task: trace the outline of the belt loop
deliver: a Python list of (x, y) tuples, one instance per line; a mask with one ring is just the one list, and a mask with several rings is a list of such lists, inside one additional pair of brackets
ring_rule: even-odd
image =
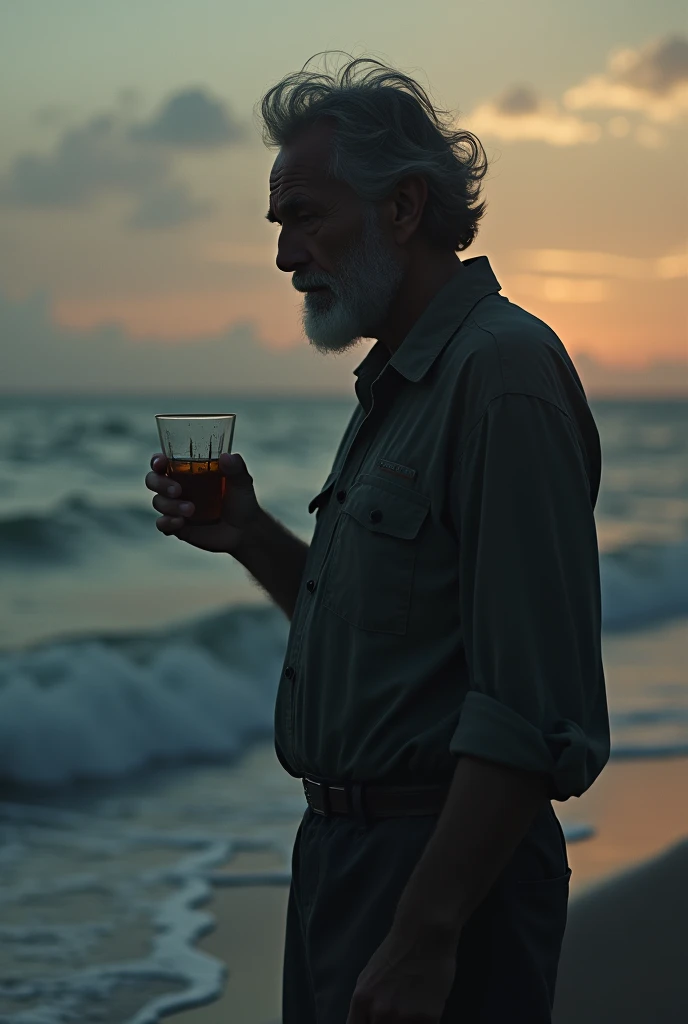
[(363, 797), (364, 783), (351, 783), (349, 787), (350, 791), (349, 796), (353, 816), (362, 824), (366, 826), (370, 823), (366, 811), (365, 802)]
[(331, 815), (331, 808), (328, 783), (324, 782), (321, 785), (321, 789), (323, 808), (323, 813), (326, 817)]

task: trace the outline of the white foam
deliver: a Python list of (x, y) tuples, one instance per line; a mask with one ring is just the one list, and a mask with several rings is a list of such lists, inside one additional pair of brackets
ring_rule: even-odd
[[(205, 649), (190, 643), (167, 641), (144, 666), (123, 653), (97, 642), (76, 645), (57, 644), (38, 650), (5, 655), (0, 665), (0, 776), (17, 782), (56, 786), (81, 778), (112, 778), (127, 774), (154, 761), (228, 757), (240, 751), (250, 739), (269, 734), (273, 726), (274, 700), (269, 688), (235, 666), (223, 664)], [(279, 668), (269, 662), (265, 671), (272, 674), (275, 687)]]
[[(18, 1008), (0, 1017), (3, 1024), (76, 1024), (91, 1018), (95, 1008), (106, 1003), (115, 1004), (119, 994), (128, 990), (141, 991), (144, 1002), (146, 982), (169, 983), (170, 991), (151, 998), (122, 1024), (155, 1024), (162, 1015), (205, 1005), (221, 995), (228, 966), (194, 946), (215, 922), (210, 912), (202, 909), (214, 886), (288, 886), (294, 833), (306, 804), (281, 776), (273, 791), (271, 781), (260, 776), (275, 800), (271, 807), (256, 790), (251, 795), (259, 810), (255, 815), (232, 813), (233, 794), (251, 789), (250, 769), (234, 773), (208, 768), (196, 780), (192, 790), (199, 795), (197, 829), (148, 826), (154, 810), (164, 810), (163, 819), (185, 821), (178, 783), (140, 795), (128, 821), (116, 816), (117, 805), (108, 799), (98, 802), (95, 814), (42, 805), (0, 804), (0, 849), (4, 858), (0, 878), (0, 917), (42, 907), (58, 898), (61, 913), (67, 919), (70, 895), (96, 893), (112, 901), (105, 919), (98, 906), (93, 907), (94, 920), (24, 923), (0, 929), (4, 949), (12, 953), (30, 950), (35, 969), (20, 979), (0, 979), (0, 998)], [(152, 939), (148, 953), (137, 958), (98, 962), (98, 943), (119, 928), (133, 924), (132, 913), (145, 913)], [(280, 866), (252, 872), (232, 871), (232, 861), (237, 855), (266, 851), (277, 856)], [(203, 796), (220, 779), (230, 797), (224, 805), (204, 804)], [(569, 843), (592, 835), (591, 827), (578, 823), (563, 826)], [(44, 850), (51, 857), (51, 873), (37, 875), (31, 863), (40, 863)]]
[[(0, 893), (0, 908), (22, 909), (30, 899), (32, 907), (58, 895), (66, 906), (69, 896), (94, 890), (112, 896), (114, 909), (108, 921), (7, 926), (0, 928), (0, 940), (15, 956), (28, 948), (38, 969), (20, 978), (0, 980), (0, 999), (17, 1005), (16, 1012), (0, 1016), (2, 1024), (62, 1024), (90, 1019), (93, 1007), (115, 1000), (118, 992), (150, 981), (169, 982), (171, 991), (152, 999), (125, 1024), (155, 1024), (161, 1014), (199, 1006), (215, 999), (221, 992), (227, 968), (220, 960), (193, 947), (196, 940), (213, 926), (213, 915), (197, 908), (209, 898), (216, 868), (243, 852), (267, 850), (277, 854), (287, 866), (291, 850), (282, 833), (265, 831), (246, 840), (160, 831), (114, 822), (101, 817), (45, 807), (0, 804), (0, 832), (15, 834), (14, 856), (6, 856)], [(89, 957), (92, 948), (135, 909), (147, 908), (153, 938), (149, 955), (136, 959), (78, 966)], [(64, 874), (24, 880), (24, 884), (7, 884), (14, 874), (25, 872), (27, 854), (35, 854), (43, 848), (50, 850), (56, 866), (61, 862), (54, 849), (65, 849)], [(134, 867), (137, 852), (154, 848), (168, 856), (159, 866)], [(152, 902), (148, 897), (149, 887), (165, 883), (173, 888), (170, 895)], [(69, 870), (71, 859), (90, 861), (93, 871), (76, 874)], [(265, 872), (266, 882), (256, 873), (253, 884), (274, 884), (275, 872)], [(289, 884), (289, 870), (282, 871), (280, 884)], [(41, 970), (42, 963), (50, 964), (50, 970)], [(20, 1008), (30, 1000), (31, 1009)]]
[[(28, 650), (0, 653), (0, 778), (23, 784), (56, 787), (81, 779), (112, 779), (129, 775), (157, 762), (176, 762), (235, 758), (254, 740), (273, 736), (275, 698), (288, 627), (283, 615), (274, 607), (237, 607), (162, 630), (124, 637), (54, 642)], [(610, 687), (612, 714), (612, 757), (677, 755), (688, 751), (688, 707), (683, 674), (673, 668), (681, 642), (681, 628), (666, 627), (658, 636), (667, 638), (671, 672), (662, 674), (651, 633), (638, 647), (640, 659), (647, 645), (655, 661), (652, 670), (641, 661), (633, 680), (622, 658), (623, 686), (617, 691)], [(618, 638), (607, 649), (621, 659), (624, 651)], [(612, 663), (607, 662), (611, 684), (619, 673)]]

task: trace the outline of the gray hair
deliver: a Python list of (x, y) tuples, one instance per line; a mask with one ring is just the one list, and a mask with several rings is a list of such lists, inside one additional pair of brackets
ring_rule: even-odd
[[(263, 142), (269, 149), (289, 144), (297, 134), (323, 116), (336, 119), (330, 165), (326, 170), (333, 178), (347, 183), (364, 202), (376, 203), (389, 196), (398, 182), (408, 175), (420, 175), (427, 182), (428, 192), (421, 225), (430, 244), (456, 251), (466, 250), (474, 239), (487, 204), (478, 202), (481, 181), (487, 170), (487, 159), (480, 141), (470, 131), (454, 129), (455, 119), (449, 112), (435, 108), (424, 89), (414, 79), (369, 57), (353, 59), (335, 75), (305, 70), (312, 57), (299, 72), (286, 75), (259, 100)], [(373, 66), (358, 77), (358, 72), (367, 64)]]

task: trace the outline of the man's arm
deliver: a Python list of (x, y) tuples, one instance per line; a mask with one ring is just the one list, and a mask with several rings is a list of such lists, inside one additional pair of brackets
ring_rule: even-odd
[(539, 773), (522, 771), (470, 756), (462, 756), (458, 760), (450, 790), (434, 831), (405, 888), (397, 908), (393, 929), (399, 936), (433, 947), (439, 942), (457, 943), (463, 925), (486, 896), (514, 853), (536, 815), (547, 799), (547, 778)]
[(249, 572), (287, 616), (291, 620), (302, 579), (309, 547), (262, 508), (255, 523), (246, 533), (240, 544), (231, 553)]
[(409, 883), (399, 908), (399, 920), (440, 919), (439, 928), (458, 930), (485, 896), (510, 859), (543, 802), (550, 798), (564, 800), (584, 792), (601, 769), (609, 753), (609, 731), (600, 654), (600, 590), (597, 546), (589, 479), (575, 428), (564, 412), (553, 404), (525, 394), (511, 393), (495, 398), (469, 436), (456, 464), (452, 503), (459, 539), (459, 593), (461, 626), (470, 680), (449, 749), (458, 759), (451, 790), (436, 829)]

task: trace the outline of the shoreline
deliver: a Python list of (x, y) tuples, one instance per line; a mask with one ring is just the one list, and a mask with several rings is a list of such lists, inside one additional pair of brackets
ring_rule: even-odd
[[(654, 904), (662, 921), (668, 916), (666, 876), (676, 874), (678, 862), (688, 871), (688, 821), (682, 811), (688, 792), (688, 757), (635, 761), (611, 761), (591, 789), (578, 800), (553, 805), (563, 824), (593, 824), (595, 835), (567, 846), (572, 870), (569, 924), (561, 965), (562, 992), (578, 994), (576, 1007), (589, 1000), (582, 1017), (556, 1016), (557, 1024), (597, 1024), (596, 1006), (609, 1006), (613, 995), (606, 987), (603, 966), (608, 957), (615, 965), (615, 937), (620, 926), (625, 929), (628, 947), (622, 973), (629, 989), (628, 979), (635, 976), (652, 985), (631, 955), (633, 948), (645, 948), (634, 931), (640, 927), (634, 917), (636, 889), (640, 900)], [(229, 973), (222, 996), (214, 1003), (164, 1018), (176, 1024), (225, 1024), (233, 1019), (245, 1024), (279, 1024), (281, 1013), (281, 979), (288, 886), (214, 887), (212, 899), (206, 908), (216, 919), (216, 928), (197, 943), (197, 948), (225, 962)], [(267, 853), (258, 863), (254, 854), (245, 854), (226, 867), (230, 874), (284, 867)], [(662, 934), (647, 937), (659, 951), (679, 948), (680, 936), (666, 926)], [(589, 932), (606, 938), (597, 942), (599, 966), (587, 982)], [(625, 1024), (647, 1024), (648, 1017), (634, 1016), (633, 999), (623, 1005), (629, 1016), (600, 1016), (599, 1023), (617, 1019)], [(610, 986), (620, 973), (610, 970)], [(672, 990), (668, 997), (678, 998)]]

